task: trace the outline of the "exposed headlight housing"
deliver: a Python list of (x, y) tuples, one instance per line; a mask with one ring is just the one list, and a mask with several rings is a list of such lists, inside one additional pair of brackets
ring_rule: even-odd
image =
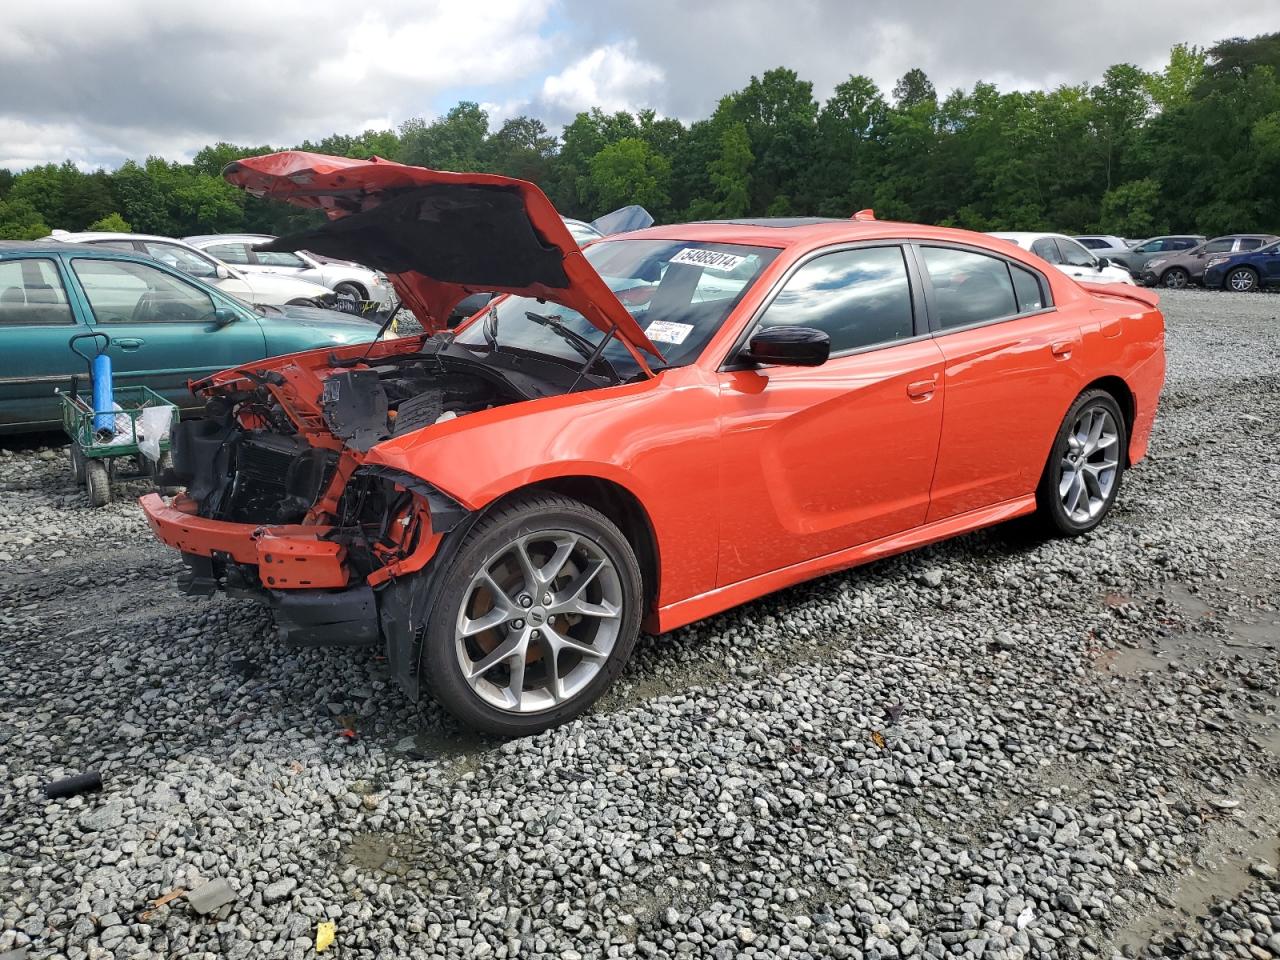
[(1166, 259), (1160, 258), (1158, 259), (1154, 259), (1148, 262), (1147, 266), (1153, 268), (1162, 265)]
[(1226, 256), (1218, 256), (1209, 258), (1206, 263), (1206, 267), (1211, 267), (1225, 262), (1230, 258)]

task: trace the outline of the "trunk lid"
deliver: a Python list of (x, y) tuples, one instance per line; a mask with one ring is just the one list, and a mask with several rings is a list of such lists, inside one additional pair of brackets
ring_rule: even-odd
[(251, 194), (323, 211), (331, 221), (318, 229), (277, 239), (259, 249), (291, 252), (301, 250), (360, 263), (387, 273), (402, 301), (430, 333), (443, 330), (454, 305), (473, 292), (496, 291), (554, 301), (579, 312), (604, 333), (613, 330), (629, 347), (661, 359), (662, 355), (584, 256), (546, 195), (533, 183), (499, 175), (437, 171), (375, 158), (361, 161), (295, 150), (238, 160), (226, 166), (223, 177)]

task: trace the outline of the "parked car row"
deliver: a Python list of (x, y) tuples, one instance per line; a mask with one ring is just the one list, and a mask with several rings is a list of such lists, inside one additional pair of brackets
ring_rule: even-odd
[(45, 241), (88, 244), (142, 253), (251, 303), (272, 306), (314, 306), (338, 309), (341, 299), (388, 303), (392, 297), (390, 285), (382, 275), (353, 264), (321, 264), (302, 254), (257, 253), (253, 248), (275, 239), (269, 236), (206, 236), (190, 238), (186, 241), (160, 236), (129, 233), (93, 232), (70, 233), (56, 229)]
[(1125, 246), (1122, 238), (1103, 235), (1083, 236), (1074, 238), (1100, 258), (1105, 257), (1112, 265), (1127, 269), (1135, 281), (1145, 285), (1178, 289), (1193, 285), (1250, 293), (1270, 285), (1280, 285), (1280, 237), (1270, 234), (1240, 233), (1224, 235), (1210, 239), (1200, 235), (1171, 235), (1152, 237), (1131, 247)]

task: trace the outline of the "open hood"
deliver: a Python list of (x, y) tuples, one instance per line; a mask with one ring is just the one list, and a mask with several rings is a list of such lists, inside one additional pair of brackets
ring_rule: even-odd
[(438, 171), (375, 158), (365, 161), (297, 151), (287, 151), (234, 161), (224, 169), (224, 178), (250, 193), (324, 211), (331, 221), (320, 228), (271, 241), (258, 249), (282, 251), (306, 250), (379, 269), (388, 275), (401, 299), (430, 333), (444, 329), (452, 309), (470, 293), (496, 291), (549, 300), (578, 311), (604, 333), (616, 328), (618, 337), (632, 348), (661, 359), (661, 354), (587, 260), (546, 195), (533, 183), (499, 175)]

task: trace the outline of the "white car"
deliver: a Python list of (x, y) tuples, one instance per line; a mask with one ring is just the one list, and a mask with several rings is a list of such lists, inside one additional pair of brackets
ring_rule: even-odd
[(354, 263), (321, 257), (307, 252), (274, 252), (258, 250), (259, 246), (277, 238), (269, 235), (227, 234), (192, 236), (185, 238), (185, 242), (248, 274), (297, 277), (319, 283), (344, 297), (386, 305), (395, 298), (392, 288), (385, 275)]
[(264, 274), (250, 275), (226, 264), (204, 252), (172, 238), (142, 234), (99, 232), (71, 232), (56, 230), (44, 240), (97, 245), (139, 252), (212, 285), (248, 303), (269, 306), (301, 305), (334, 308), (337, 304), (337, 295), (327, 287), (304, 279)]
[(1108, 256), (1112, 253), (1123, 253), (1129, 251), (1134, 244), (1123, 238), (1113, 235), (1078, 235), (1073, 237), (1080, 244), (1094, 252), (1096, 256)]
[(1063, 272), (1077, 280), (1096, 283), (1119, 283), (1135, 285), (1127, 268), (1111, 265), (1105, 256), (1099, 257), (1070, 237), (1061, 234), (1029, 232), (994, 232), (990, 235), (1014, 244), (1041, 257)]

